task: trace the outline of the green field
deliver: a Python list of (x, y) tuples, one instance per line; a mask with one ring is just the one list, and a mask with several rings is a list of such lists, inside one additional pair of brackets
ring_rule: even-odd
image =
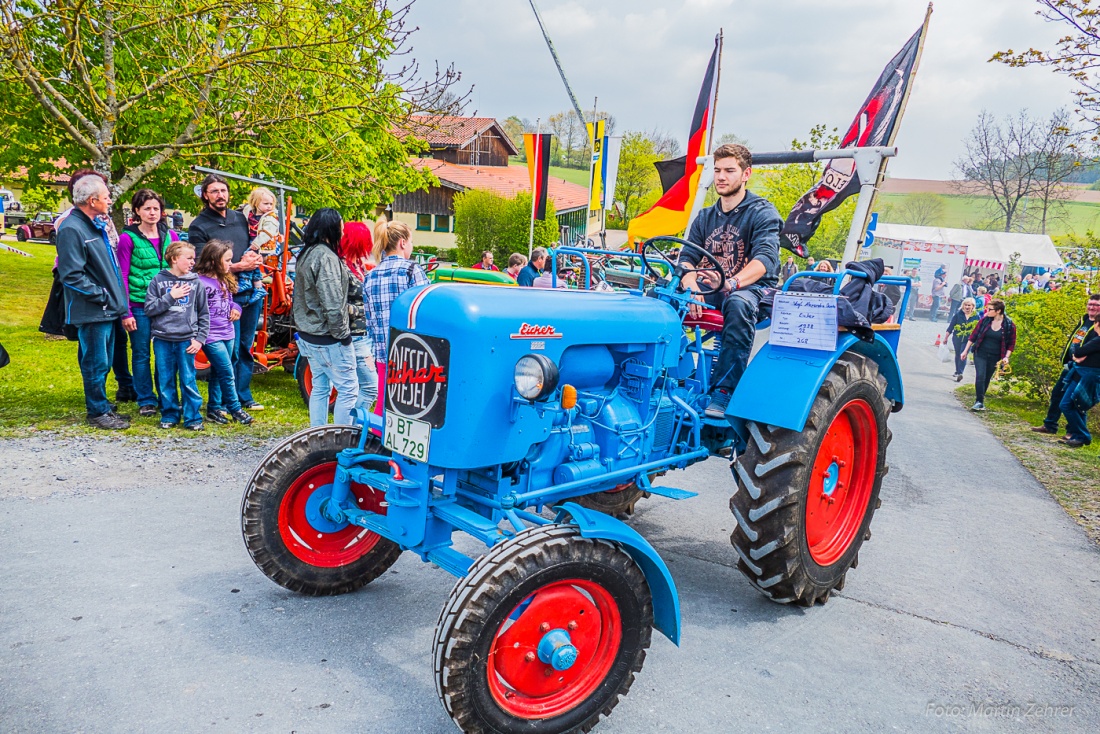
[[(86, 426), (82, 383), (76, 359), (77, 343), (68, 341), (47, 339), (37, 329), (51, 287), (55, 248), (44, 244), (8, 242), (33, 256), (28, 258), (0, 249), (0, 340), (11, 355), (11, 364), (0, 370), (0, 436), (24, 436), (42, 429), (104, 433)], [(308, 426), (308, 412), (292, 376), (280, 368), (256, 377), (252, 382), (254, 397), (267, 409), (254, 414), (255, 421), (251, 426), (206, 424), (206, 434), (252, 436), (258, 439), (289, 434)], [(136, 404), (120, 405), (119, 410), (132, 416), (133, 424), (131, 430), (112, 433), (149, 436), (202, 436), (188, 431), (159, 429), (157, 417), (141, 418), (136, 415)], [(114, 377), (108, 377), (108, 395), (113, 398), (116, 388)], [(199, 388), (205, 399), (207, 383), (199, 381)]]
[[(576, 169), (551, 166), (549, 170), (549, 176), (556, 178), (560, 178), (570, 182), (587, 188), (589, 184), (589, 175), (588, 171)], [(512, 165), (526, 169), (526, 164), (522, 163), (513, 163)]]
[[(989, 229), (988, 223), (993, 217), (989, 198), (958, 195), (940, 195), (944, 205), (943, 215), (929, 225), (965, 229)], [(1090, 229), (1100, 232), (1100, 204), (1077, 202), (1066, 202), (1064, 216), (1059, 215), (1048, 224), (1047, 235), (1056, 236), (1074, 233), (1082, 236)], [(884, 222), (903, 222), (901, 211), (906, 199), (915, 194), (881, 194), (877, 200), (878, 206), (887, 205), (891, 207), (888, 215), (880, 218)]]

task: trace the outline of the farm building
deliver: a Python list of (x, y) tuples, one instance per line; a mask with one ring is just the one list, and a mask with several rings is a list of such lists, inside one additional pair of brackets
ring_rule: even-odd
[[(416, 244), (439, 247), (453, 247), (455, 243), (454, 196), (466, 190), (487, 190), (508, 198), (531, 190), (526, 167), (509, 165), (509, 156), (519, 153), (501, 126), (492, 118), (460, 117), (426, 118), (415, 134), (429, 143), (430, 157), (411, 158), (410, 165), (432, 171), (440, 183), (427, 190), (398, 195), (390, 207), (394, 220), (405, 222), (416, 231)], [(588, 192), (586, 188), (551, 176), (547, 193), (554, 205), (559, 225), (569, 227), (571, 239), (584, 230)]]

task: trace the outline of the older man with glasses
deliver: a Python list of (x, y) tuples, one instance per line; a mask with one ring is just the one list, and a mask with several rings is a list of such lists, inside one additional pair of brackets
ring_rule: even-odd
[(111, 205), (111, 196), (107, 186), (98, 176), (85, 176), (73, 186), (74, 209), (57, 230), (58, 276), (64, 287), (66, 322), (77, 328), (80, 347), (80, 369), (82, 374), (88, 422), (97, 428), (115, 430), (129, 428), (129, 421), (115, 412), (106, 395), (106, 379), (112, 364), (116, 324), (127, 311), (126, 293), (115, 251), (108, 236), (106, 219)]

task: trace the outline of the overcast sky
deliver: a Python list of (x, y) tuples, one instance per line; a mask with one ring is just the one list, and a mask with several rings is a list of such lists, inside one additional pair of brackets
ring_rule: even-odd
[[(786, 149), (792, 137), (804, 138), (815, 123), (846, 129), (883, 67), (924, 20), (925, 0), (602, 0), (535, 0), (582, 108), (590, 109), (594, 99), (618, 119), (618, 132), (662, 128), (686, 142), (690, 117), (716, 33), (723, 27), (725, 39), (716, 133), (732, 132), (748, 140), (755, 151)], [(888, 170), (892, 177), (949, 179), (965, 138), (983, 107), (1000, 116), (1026, 107), (1040, 116), (1073, 104), (1071, 83), (1045, 68), (1013, 69), (986, 61), (997, 49), (1049, 48), (1061, 29), (1035, 16), (1035, 0), (937, 0), (918, 76), (897, 141), (900, 152)], [(420, 29), (413, 35), (414, 56), (422, 62), (454, 63), (474, 89), (469, 112), (502, 120), (513, 114), (533, 120), (571, 107), (527, 0), (415, 0), (410, 21)]]

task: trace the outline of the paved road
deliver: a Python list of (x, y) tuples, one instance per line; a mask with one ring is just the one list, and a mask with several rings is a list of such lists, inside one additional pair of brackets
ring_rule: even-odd
[[(958, 407), (928, 344), (932, 326), (920, 323), (908, 328), (903, 356), (909, 406), (890, 421), (895, 436), (873, 537), (841, 595), (812, 610), (777, 606), (762, 599), (735, 571), (727, 500), (732, 484), (725, 462), (714, 460), (668, 480), (703, 494), (687, 502), (646, 501), (634, 522), (668, 560), (683, 599), (684, 639), (679, 650), (658, 634), (631, 694), (597, 732), (920, 731), (1100, 731), (1100, 553), (1051, 498), (974, 417)], [(46, 497), (0, 501), (0, 731), (453, 732), (436, 696), (429, 660), (433, 627), (453, 580), (439, 570), (404, 556), (387, 575), (358, 593), (335, 599), (300, 598), (273, 585), (254, 568), (239, 539), (240, 486), (259, 454), (220, 452), (194, 481), (184, 469), (120, 473), (120, 486), (65, 491)], [(26, 457), (30, 444), (0, 441), (0, 456)], [(50, 482), (67, 460), (47, 464), (30, 481)], [(4, 471), (0, 496), (18, 495), (19, 477)], [(223, 476), (231, 486), (213, 487), (200, 477)]]

